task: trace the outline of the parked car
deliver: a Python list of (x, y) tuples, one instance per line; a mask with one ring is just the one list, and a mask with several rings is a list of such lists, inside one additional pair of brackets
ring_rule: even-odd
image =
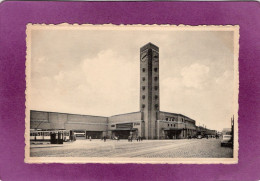
[(198, 139), (202, 139), (202, 135), (198, 135), (197, 137)]
[(230, 135), (222, 135), (221, 142), (221, 146), (231, 146), (232, 144), (232, 136)]

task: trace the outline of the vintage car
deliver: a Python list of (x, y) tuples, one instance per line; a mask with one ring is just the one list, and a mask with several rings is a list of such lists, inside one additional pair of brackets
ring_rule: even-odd
[(197, 137), (198, 139), (202, 139), (202, 135), (198, 135)]
[(232, 144), (232, 136), (230, 135), (222, 135), (221, 144), (221, 146), (231, 146)]

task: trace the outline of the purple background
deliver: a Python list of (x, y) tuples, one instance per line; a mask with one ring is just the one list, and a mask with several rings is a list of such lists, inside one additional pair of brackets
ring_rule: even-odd
[[(260, 179), (259, 167), (260, 163), (259, 114), (260, 70), (259, 49), (260, 11), (258, 2), (3, 2), (0, 6), (0, 109), (0, 126), (1, 130), (0, 143), (1, 147), (0, 162), (0, 180), (7, 180), (106, 180), (165, 180), (169, 178), (176, 180), (253, 180)], [(239, 92), (239, 164), (233, 165), (167, 165), (117, 164), (24, 164), (25, 96), (25, 60), (26, 52), (25, 33), (26, 23), (33, 23), (59, 24), (63, 22), (85, 24), (83, 23), (98, 24), (110, 23), (117, 24), (170, 24), (201, 25), (240, 25), (239, 79), (240, 83)]]

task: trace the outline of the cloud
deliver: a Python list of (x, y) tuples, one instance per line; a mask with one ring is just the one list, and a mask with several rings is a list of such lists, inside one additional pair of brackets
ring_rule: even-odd
[(106, 31), (102, 30), (88, 31), (76, 30), (66, 31), (35, 31), (32, 36), (32, 69), (31, 79), (32, 87), (31, 91), (32, 109), (41, 110), (105, 116), (135, 111), (139, 110), (139, 73), (140, 69), (139, 58), (140, 47), (148, 42), (152, 42), (160, 47), (160, 107), (162, 111), (176, 112), (184, 114), (211, 128), (222, 128), (226, 123), (229, 127), (229, 117), (232, 113), (233, 87), (233, 41), (233, 32), (227, 32), (217, 32), (203, 31), (127, 31)]
[(225, 84), (228, 80), (228, 83), (230, 83), (229, 79), (231, 79), (233, 75), (232, 74), (230, 71), (225, 71), (222, 75), (217, 78), (215, 79), (217, 80), (215, 80), (217, 84)]
[(189, 66), (185, 67), (181, 70), (181, 74), (184, 86), (192, 88), (201, 89), (202, 89), (207, 81), (208, 77), (209, 71), (210, 70), (208, 66), (203, 65), (196, 63)]

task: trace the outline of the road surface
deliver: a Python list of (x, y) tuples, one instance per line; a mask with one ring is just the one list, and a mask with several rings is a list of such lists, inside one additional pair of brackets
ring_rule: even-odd
[(144, 140), (140, 142), (133, 140), (133, 142), (129, 142), (126, 140), (122, 140), (118, 141), (114, 140), (107, 140), (106, 142), (99, 140), (91, 140), (93, 141), (82, 139), (84, 140), (78, 140), (74, 142), (67, 142), (62, 145), (41, 144), (43, 145), (32, 144), (30, 150), (31, 157), (127, 157), (131, 158), (135, 157), (156, 158), (232, 158), (233, 149), (229, 147), (220, 147), (220, 139), (193, 139), (189, 140), (185, 139), (177, 140)]

